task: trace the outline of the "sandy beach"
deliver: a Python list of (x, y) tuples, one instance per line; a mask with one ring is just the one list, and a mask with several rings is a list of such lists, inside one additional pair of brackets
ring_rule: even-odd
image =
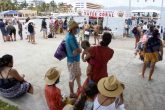
[[(11, 100), (0, 98), (10, 103), (12, 102), (25, 110), (48, 110), (44, 97), (44, 88), (45, 84), (44, 80), (44, 76), (47, 70), (51, 67), (59, 67), (61, 70), (61, 77), (60, 82), (57, 86), (61, 89), (62, 93), (68, 95), (69, 93), (68, 81), (69, 77), (67, 67), (66, 59), (59, 61), (53, 57), (54, 53), (60, 42), (61, 42), (65, 35), (57, 35), (57, 38), (45, 39), (42, 38), (42, 32), (39, 32), (40, 28), (38, 24), (36, 27), (36, 40), (37, 44), (35, 45), (28, 43), (24, 35), (24, 40), (22, 41), (18, 39), (19, 37), (17, 36), (17, 42), (5, 42), (7, 43), (2, 42), (2, 37), (0, 37), (0, 56), (5, 54), (9, 54), (13, 55), (14, 59), (14, 68), (16, 68), (20, 74), (25, 74), (25, 79), (33, 84), (35, 91), (34, 95), (30, 95), (28, 94), (18, 99)], [(164, 73), (165, 69), (165, 60), (157, 63), (153, 77), (154, 81), (148, 82), (148, 69), (145, 74), (146, 78), (142, 79), (139, 75), (141, 71), (142, 66), (142, 62), (138, 58), (134, 56), (134, 38), (127, 38), (125, 39), (121, 38), (119, 39), (114, 39), (110, 45), (115, 51), (114, 55), (112, 59), (108, 64), (108, 69), (109, 75), (115, 74), (125, 85), (124, 98), (125, 96), (125, 106), (127, 110), (165, 110), (165, 104), (164, 106), (165, 98), (165, 90), (164, 86), (165, 82), (165, 77)], [(85, 71), (87, 64), (81, 61), (82, 77), (82, 82), (86, 79)], [(91, 38), (91, 43), (93, 43), (93, 38)], [(165, 59), (165, 54), (164, 57)]]

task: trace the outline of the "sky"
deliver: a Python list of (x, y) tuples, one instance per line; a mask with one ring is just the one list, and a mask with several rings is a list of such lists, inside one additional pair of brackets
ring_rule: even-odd
[[(121, 6), (128, 6), (129, 4), (129, 0), (86, 0), (87, 1), (89, 2), (101, 4), (106, 7), (110, 7)], [(155, 0), (155, 2), (152, 1), (154, 0), (147, 0), (147, 2), (144, 1), (146, 0), (139, 0), (139, 3), (138, 1), (137, 3), (138, 0), (131, 0), (132, 4), (131, 2), (132, 6), (140, 7), (151, 6), (156, 6), (160, 7), (161, 5), (162, 0)], [(77, 1), (83, 1), (81, 0), (53, 0), (56, 2), (60, 2), (71, 3), (71, 4)], [(46, 2), (50, 2), (52, 0), (43, 0)], [(165, 0), (164, 1), (164, 7), (165, 5)], [(84, 1), (86, 1), (84, 0), (82, 0)]]

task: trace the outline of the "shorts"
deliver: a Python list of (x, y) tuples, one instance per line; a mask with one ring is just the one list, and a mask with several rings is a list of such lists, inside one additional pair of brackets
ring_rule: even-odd
[(69, 73), (69, 79), (71, 82), (74, 81), (77, 76), (81, 76), (81, 73), (80, 62), (75, 62), (73, 63), (69, 63), (67, 64)]
[(13, 33), (15, 37), (16, 33), (16, 29), (12, 29), (9, 33), (9, 34), (11, 37)]
[(145, 53), (144, 56), (144, 62), (148, 62), (155, 63), (159, 61), (159, 53), (157, 52), (153, 52), (155, 53)]
[(34, 36), (35, 34), (35, 32), (30, 33), (29, 31), (30, 36)]

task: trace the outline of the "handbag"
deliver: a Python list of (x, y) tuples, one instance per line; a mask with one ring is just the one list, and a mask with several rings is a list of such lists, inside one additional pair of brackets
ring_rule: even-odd
[(66, 48), (65, 41), (64, 39), (60, 44), (55, 52), (54, 57), (61, 61), (62, 60), (67, 56)]

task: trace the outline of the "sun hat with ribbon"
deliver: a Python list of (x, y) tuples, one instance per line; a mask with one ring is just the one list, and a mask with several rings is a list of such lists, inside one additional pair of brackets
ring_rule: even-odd
[(60, 76), (60, 71), (56, 68), (58, 67), (53, 67), (51, 68), (46, 72), (45, 77), (44, 79), (47, 85), (51, 85), (55, 84), (55, 83)]
[(78, 28), (79, 27), (77, 22), (73, 21), (75, 20), (70, 20), (72, 21), (69, 21), (68, 25), (69, 31), (70, 31), (75, 28)]
[(100, 93), (101, 94), (108, 97), (116, 97), (120, 95), (123, 91), (124, 88), (122, 87), (121, 83), (117, 80), (116, 76), (113, 75), (108, 77), (103, 78), (99, 81), (97, 87), (98, 85), (98, 89)]

